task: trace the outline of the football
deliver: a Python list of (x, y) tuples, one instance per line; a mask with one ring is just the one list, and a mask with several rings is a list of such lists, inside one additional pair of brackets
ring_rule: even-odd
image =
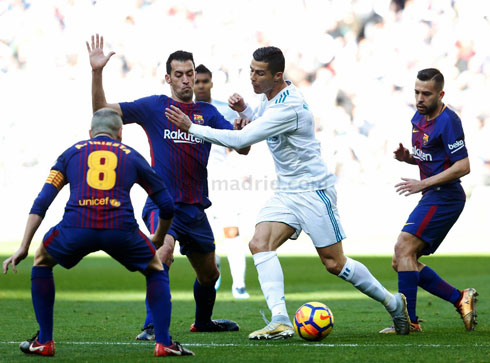
[(309, 341), (319, 341), (327, 337), (333, 328), (334, 324), (334, 317), (332, 312), (325, 304), (318, 302), (308, 302), (303, 305), (296, 311), (294, 321), (294, 327), (297, 334), (302, 338)]

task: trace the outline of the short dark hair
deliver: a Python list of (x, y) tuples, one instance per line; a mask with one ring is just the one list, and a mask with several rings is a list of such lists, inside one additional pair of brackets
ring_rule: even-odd
[(435, 84), (438, 89), (441, 90), (444, 88), (444, 77), (442, 73), (437, 69), (433, 68), (429, 68), (421, 70), (417, 73), (417, 78), (422, 81), (434, 81)]
[(197, 74), (209, 74), (209, 75), (212, 79), (212, 73), (207, 67), (202, 64), (201, 64), (197, 66), (195, 70)]
[(253, 57), (255, 61), (268, 63), (268, 70), (274, 75), (279, 72), (284, 72), (285, 66), (285, 59), (283, 54), (281, 50), (276, 47), (271, 46), (259, 48), (253, 53)]
[(171, 54), (170, 55), (167, 60), (166, 65), (166, 70), (167, 74), (171, 75), (171, 62), (174, 60), (183, 62), (186, 61), (191, 60), (194, 66), (195, 66), (193, 55), (192, 53), (180, 50), (178, 50)]

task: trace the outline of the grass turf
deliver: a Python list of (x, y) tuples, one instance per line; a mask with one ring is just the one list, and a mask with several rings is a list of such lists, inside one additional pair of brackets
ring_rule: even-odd
[[(218, 293), (213, 318), (226, 318), (236, 320), (242, 328), (238, 333), (191, 333), (187, 330), (193, 321), (194, 305), (192, 290), (194, 275), (189, 263), (184, 258), (177, 258), (171, 270), (171, 284), (173, 305), (171, 335), (196, 353), (196, 357), (180, 358), (203, 362), (260, 361), (268, 362), (291, 361), (411, 361), (488, 361), (490, 357), (490, 329), (487, 323), (490, 307), (487, 297), (490, 292), (489, 256), (429, 257), (421, 261), (428, 264), (450, 283), (459, 288), (475, 287), (480, 294), (478, 306), (478, 326), (475, 332), (466, 332), (461, 320), (452, 305), (421, 290), (418, 297), (418, 315), (425, 320), (422, 333), (407, 336), (379, 335), (377, 331), (391, 324), (390, 317), (379, 304), (365, 297), (349, 284), (325, 272), (317, 257), (286, 257), (281, 257), (286, 283), (286, 297), (290, 315), (304, 302), (317, 300), (326, 303), (334, 312), (335, 326), (330, 336), (318, 343), (305, 342), (298, 337), (283, 341), (248, 341), (248, 333), (265, 325), (259, 313), (261, 309), (268, 312), (251, 258), (247, 262), (247, 287), (252, 299), (243, 301), (234, 300), (231, 295), (231, 279), (227, 262), (223, 261), (223, 283)], [(145, 281), (143, 275), (128, 272), (114, 260), (102, 257), (88, 257), (73, 269), (68, 271), (58, 266), (54, 270), (56, 292), (54, 337), (57, 351), (54, 360), (67, 361), (145, 361), (152, 358), (153, 344), (133, 340), (143, 323), (145, 312)], [(24, 356), (17, 347), (18, 342), (30, 337), (38, 330), (30, 298), (30, 269), (33, 261), (30, 257), (19, 266), (19, 273), (0, 277), (0, 361), (15, 361), (45, 359), (41, 357)], [(396, 291), (397, 283), (396, 274), (391, 270), (389, 257), (358, 257), (390, 291)], [(1, 262), (8, 256), (0, 256)]]

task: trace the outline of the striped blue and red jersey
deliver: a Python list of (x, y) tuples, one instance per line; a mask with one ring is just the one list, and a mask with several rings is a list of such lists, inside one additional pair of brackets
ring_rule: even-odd
[[(233, 129), (232, 125), (220, 114), (214, 106), (206, 102), (180, 103), (164, 95), (155, 95), (128, 102), (120, 103), (124, 123), (137, 123), (143, 127), (149, 140), (152, 166), (163, 179), (176, 203), (199, 204), (205, 208), (209, 207), (211, 204), (208, 198), (207, 167), (211, 144), (188, 133), (179, 129), (165, 117), (165, 109), (173, 105), (177, 107), (185, 113), (191, 121), (197, 124), (204, 125), (219, 129)], [(152, 204), (148, 201), (146, 207)]]
[[(468, 157), (468, 153), (465, 144), (465, 139), (461, 121), (457, 114), (445, 105), (443, 110), (436, 118), (429, 120), (417, 111), (411, 120), (412, 124), (412, 153), (420, 170), (420, 176), (421, 180), (440, 173), (447, 169), (457, 161)], [(460, 183), (460, 179), (455, 179), (446, 185)]]
[(130, 189), (136, 183), (142, 186), (160, 209), (160, 218), (169, 219), (173, 216), (173, 201), (163, 181), (155, 172), (141, 154), (130, 147), (107, 136), (98, 137), (76, 143), (61, 154), (52, 168), (44, 186), (34, 203), (30, 213), (38, 214), (43, 217), (52, 202), (58, 193), (66, 184), (70, 184), (70, 195), (61, 224), (62, 226), (79, 228), (133, 230), (138, 228), (130, 198)]

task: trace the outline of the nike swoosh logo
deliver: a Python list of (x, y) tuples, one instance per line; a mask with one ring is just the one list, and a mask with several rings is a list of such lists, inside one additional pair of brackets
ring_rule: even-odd
[(183, 354), (178, 350), (176, 350), (169, 348), (165, 348), (165, 352), (166, 351), (170, 353), (174, 353), (172, 354), (177, 355), (179, 356)]
[(33, 347), (33, 343), (34, 344), (33, 342), (29, 347), (29, 351), (34, 352), (40, 350), (41, 352), (44, 348), (44, 346)]
[(416, 223), (405, 223), (405, 227), (407, 225), (411, 225)]
[(320, 315), (320, 319), (322, 320), (326, 320), (326, 319), (330, 318), (330, 315)]

